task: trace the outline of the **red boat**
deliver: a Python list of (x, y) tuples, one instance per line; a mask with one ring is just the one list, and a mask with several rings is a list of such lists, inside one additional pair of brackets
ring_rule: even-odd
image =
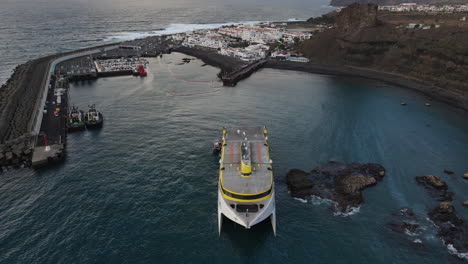
[(137, 68), (137, 70), (140, 76), (143, 77), (147, 76), (147, 73), (143, 65), (139, 65)]

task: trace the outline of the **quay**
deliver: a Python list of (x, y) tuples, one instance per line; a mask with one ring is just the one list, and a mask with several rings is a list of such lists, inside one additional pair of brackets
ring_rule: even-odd
[(76, 58), (61, 62), (56, 67), (55, 71), (55, 75), (60, 76), (66, 76), (71, 81), (90, 80), (97, 79), (97, 73), (96, 69), (94, 65), (93, 58), (91, 55)]
[[(37, 109), (34, 115), (34, 124), (32, 125), (33, 145), (31, 164), (33, 168), (40, 168), (63, 160), (65, 156), (65, 150), (67, 134), (67, 119), (69, 112), (70, 104), (69, 91), (69, 81), (74, 81), (96, 79), (100, 77), (126, 75), (132, 75), (134, 69), (139, 65), (147, 66), (147, 60), (140, 57), (135, 57), (138, 53), (140, 49), (132, 46), (115, 46), (101, 47), (80, 51), (63, 56), (50, 61), (41, 95), (37, 103)], [(125, 57), (109, 59), (108, 54), (119, 56), (125, 54)]]
[(239, 81), (244, 79), (250, 76), (251, 74), (264, 66), (268, 60), (266, 59), (261, 59), (240, 69), (224, 75), (220, 77), (222, 81), (225, 86), (230, 86), (232, 87), (236, 85)]
[(33, 152), (32, 161), (32, 167), (37, 168), (60, 161), (64, 158), (64, 151), (66, 136), (66, 127), (69, 98), (68, 88), (69, 90), (69, 83), (67, 79), (60, 77), (52, 76), (48, 89), (46, 104), (43, 109), (43, 117), (39, 134), (36, 139), (35, 147)]
[(108, 49), (114, 49), (115, 45), (101, 48), (90, 49), (69, 54), (50, 61), (41, 94), (37, 103), (37, 108), (33, 118), (32, 132), (33, 140), (33, 152), (31, 162), (33, 168), (43, 167), (63, 160), (65, 156), (65, 150), (67, 133), (67, 129), (66, 125), (69, 106), (69, 81), (72, 80), (82, 79), (91, 76), (94, 78), (93, 69), (95, 69), (91, 57), (95, 53)]

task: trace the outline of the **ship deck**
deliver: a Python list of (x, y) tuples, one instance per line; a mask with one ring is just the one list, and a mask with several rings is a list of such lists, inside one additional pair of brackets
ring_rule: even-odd
[[(242, 194), (256, 194), (264, 192), (268, 190), (272, 187), (273, 179), (271, 168), (268, 146), (265, 146), (265, 138), (262, 127), (250, 127), (248, 128), (228, 128), (226, 135), (226, 143), (223, 147), (222, 155), (221, 159), (224, 170), (222, 170), (222, 181), (223, 187), (231, 192)], [(241, 176), (240, 168), (241, 158), (241, 144), (245, 141), (245, 137), (250, 146), (252, 166), (252, 175), (248, 177)]]

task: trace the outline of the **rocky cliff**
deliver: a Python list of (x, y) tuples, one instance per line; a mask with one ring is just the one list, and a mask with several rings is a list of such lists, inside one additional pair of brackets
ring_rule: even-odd
[[(422, 91), (432, 96), (453, 103), (468, 110), (468, 84), (465, 79), (468, 73), (468, 25), (458, 25), (459, 19), (453, 19), (452, 23), (444, 24), (437, 28), (434, 23), (429, 29), (407, 29), (408, 21), (399, 22), (386, 12), (385, 16), (379, 13), (376, 5), (368, 4), (352, 4), (336, 14), (334, 28), (325, 31), (304, 42), (300, 46), (299, 50), (314, 62), (331, 65), (350, 66), (371, 69), (376, 71), (390, 73), (427, 84), (427, 90)], [(440, 18), (434, 18), (435, 24)]]

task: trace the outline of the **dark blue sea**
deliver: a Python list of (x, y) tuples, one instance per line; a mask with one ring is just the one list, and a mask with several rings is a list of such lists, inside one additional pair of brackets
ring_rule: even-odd
[[(0, 263), (359, 263), (463, 263), (446, 248), (436, 234), (436, 229), (425, 214), (435, 203), (413, 177), (426, 174), (438, 174), (455, 194), (453, 203), (459, 215), (468, 220), (468, 210), (461, 205), (467, 194), (468, 183), (460, 176), (468, 170), (468, 115), (415, 92), (376, 81), (267, 69), (262, 69), (233, 88), (220, 88), (216, 76), (219, 70), (196, 60), (179, 66), (185, 55), (175, 53), (150, 60), (147, 77), (117, 77), (74, 83), (71, 88), (71, 102), (84, 109), (94, 103), (106, 118), (103, 129), (69, 134), (66, 161), (59, 165), (37, 171), (28, 169), (12, 170), (0, 174)], [(1, 19), (14, 23), (0, 24), (1, 38), (10, 41), (11, 53), (0, 48), (2, 61), (24, 60), (57, 51), (92, 45), (132, 32), (151, 32), (151, 28), (168, 26), (178, 23), (188, 24), (301, 18), (323, 11), (322, 5), (305, 1), (281, 2), (229, 2), (216, 1), (194, 4), (173, 2), (156, 7), (149, 1), (33, 1), (1, 1)], [(211, 154), (212, 142), (220, 138), (222, 126), (250, 126), (264, 125), (268, 126), (275, 179), (278, 233), (275, 238), (267, 221), (248, 230), (227, 221), (218, 237), (216, 207), (218, 172), (218, 158)], [(333, 203), (315, 198), (303, 202), (289, 196), (284, 176), (292, 168), (309, 170), (328, 160), (347, 162), (375, 162), (384, 165), (388, 172), (383, 181), (364, 191), (364, 204), (349, 215), (336, 215)], [(407, 206), (414, 210), (422, 229), (419, 235), (393, 233), (387, 226), (394, 212)], [(455, 170), (455, 175), (444, 175), (443, 169)], [(6, 37), (4, 31), (17, 30)], [(431, 102), (432, 107), (424, 107), (425, 102)], [(404, 107), (400, 105), (401, 100), (409, 104)]]

